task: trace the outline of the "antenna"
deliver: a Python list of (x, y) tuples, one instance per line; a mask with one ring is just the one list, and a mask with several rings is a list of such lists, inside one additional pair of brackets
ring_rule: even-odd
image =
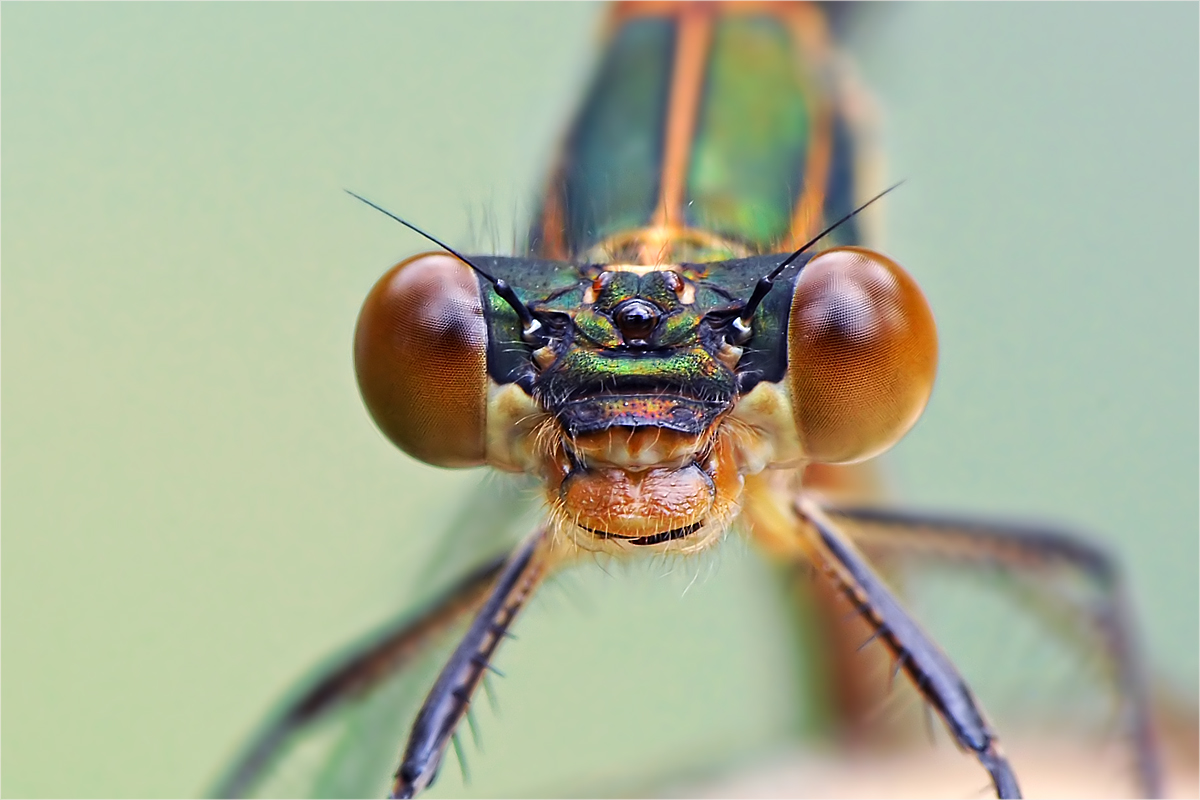
[(816, 243), (874, 203), (903, 184), (902, 179), (865, 202), (827, 227), (788, 256), (767, 275), (759, 279), (749, 299), (738, 316), (733, 322), (733, 326), (741, 342), (748, 340), (751, 333), (750, 322), (757, 309), (772, 287), (774, 281), (785, 268)]
[(514, 290), (505, 280), (495, 277), (475, 264), (456, 250), (420, 228), (382, 207), (346, 188), (346, 193), (382, 213), (450, 253), (491, 284), (496, 294), (513, 308), (523, 326), (522, 336), (527, 341), (538, 334), (543, 327), (541, 322), (535, 318), (530, 310), (516, 294)]

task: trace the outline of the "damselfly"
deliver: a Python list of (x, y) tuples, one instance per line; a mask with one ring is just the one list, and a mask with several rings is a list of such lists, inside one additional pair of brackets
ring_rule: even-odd
[[(366, 404), (384, 434), (413, 457), (444, 467), (488, 465), (536, 483), (545, 518), (510, 544), (532, 497), (521, 484), (499, 484), (472, 505), (446, 539), (443, 561), (459, 572), (425, 606), (335, 664), (264, 729), (220, 788), (225, 792), (269, 791), (273, 775), (308, 770), (305, 784), (318, 793), (359, 794), (383, 785), (393, 759), (393, 793), (408, 797), (430, 785), (516, 617), (547, 575), (578, 562), (705, 552), (730, 535), (745, 536), (783, 565), (815, 572), (817, 617), (838, 628), (825, 642), (836, 715), (851, 729), (865, 726), (884, 684), (864, 677), (878, 657), (888, 657), (985, 771), (999, 796), (1017, 796), (1020, 777), (1000, 745), (1002, 737), (956, 670), (871, 566), (920, 558), (1037, 577), (1044, 601), (1066, 610), (1112, 666), (1123, 736), (1131, 741), (1142, 791), (1157, 793), (1157, 770), (1140, 670), (1116, 570), (1105, 555), (1082, 542), (1053, 532), (880, 509), (851, 502), (867, 489), (865, 475), (845, 466), (884, 452), (914, 424), (931, 392), (938, 351), (932, 313), (913, 279), (887, 256), (859, 245), (861, 199), (873, 195), (859, 98), (841, 70), (820, 10), (809, 5), (717, 4), (620, 4), (610, 19), (608, 50), (558, 160), (529, 236), (527, 257), (464, 256), (446, 246), (393, 267), (372, 290), (360, 316), (355, 342), (356, 368)], [(429, 693), (414, 721), (405, 704)]]

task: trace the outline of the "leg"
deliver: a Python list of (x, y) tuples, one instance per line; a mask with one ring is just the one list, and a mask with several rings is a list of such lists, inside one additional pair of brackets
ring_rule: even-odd
[(990, 775), (999, 798), (1020, 797), (1020, 791), (1011, 768), (1000, 750), (997, 737), (984, 718), (978, 703), (955, 668), (944, 654), (899, 604), (883, 582), (875, 575), (866, 559), (853, 543), (811, 499), (801, 497), (796, 504), (796, 512), (806, 524), (805, 534), (828, 575), (880, 633), (880, 638), (895, 655), (903, 669), (933, 709), (937, 711), (960, 746), (974, 754)]
[(470, 628), (444, 668), (416, 717), (401, 764), (396, 772), (391, 797), (411, 798), (429, 786), (435, 780), (441, 760), (457, 726), (468, 709), (472, 695), (489, 667), (492, 654), (551, 565), (545, 549), (546, 533), (542, 528), (527, 540), (512, 554)]
[(1033, 575), (1050, 582), (1078, 582), (1090, 589), (1085, 603), (1073, 603), (1074, 621), (1088, 616), (1100, 632), (1102, 645), (1115, 668), (1115, 681), (1135, 753), (1139, 793), (1148, 797), (1161, 797), (1163, 790), (1158, 751), (1154, 739), (1147, 687), (1125, 592), (1116, 564), (1105, 552), (1080, 538), (1043, 529), (869, 508), (831, 508), (827, 513), (862, 547), (881, 556), (898, 555), (994, 567), (1019, 575)]
[(755, 536), (770, 551), (793, 558), (808, 558), (858, 608), (931, 707), (937, 711), (960, 746), (971, 752), (988, 772), (999, 797), (1020, 797), (1016, 778), (978, 704), (953, 665), (895, 599), (882, 580), (875, 575), (864, 556), (812, 499), (802, 496), (789, 509), (786, 497), (771, 489), (769, 477), (751, 476), (747, 477), (745, 514)]
[(291, 737), (349, 701), (361, 697), (404, 666), (434, 637), (482, 603), (488, 590), (504, 566), (504, 560), (500, 559), (486, 565), (466, 577), (422, 611), (398, 620), (370, 641), (357, 647), (325, 671), (263, 727), (244, 749), (240, 757), (218, 783), (213, 793), (216, 797), (240, 797), (250, 792), (274, 759)]

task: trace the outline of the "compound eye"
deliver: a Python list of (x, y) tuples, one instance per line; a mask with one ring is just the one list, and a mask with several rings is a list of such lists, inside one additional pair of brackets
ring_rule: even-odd
[(918, 285), (899, 265), (875, 251), (850, 246), (821, 253), (803, 267), (795, 285), (790, 313), (788, 343), (788, 376), (796, 424), (806, 455), (815, 462), (846, 463), (863, 460), (887, 450), (913, 426), (929, 399), (936, 371), (937, 341), (933, 315)]
[(372, 418), (387, 437), (407, 453), (430, 464), (446, 467), (474, 466), (484, 463), (487, 384), (486, 361), (487, 339), (479, 283), (471, 269), (447, 253), (425, 253), (395, 265), (374, 285), (361, 310), (355, 334), (355, 365), (361, 393)]

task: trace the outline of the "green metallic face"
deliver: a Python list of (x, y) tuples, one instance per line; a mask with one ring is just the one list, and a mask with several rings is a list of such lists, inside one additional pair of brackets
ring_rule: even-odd
[(538, 357), (549, 362), (534, 384), (534, 397), (557, 418), (569, 436), (579, 436), (614, 427), (652, 426), (694, 435), (702, 434), (731, 403), (736, 391), (735, 362), (723, 363), (718, 357), (724, 346), (716, 323), (683, 299), (695, 296), (694, 288), (675, 270), (643, 272), (604, 270), (594, 278), (581, 307), (574, 312), (571, 333), (547, 344)]
[[(746, 348), (732, 346), (730, 324), (757, 280), (779, 262), (778, 255), (658, 269), (619, 266), (579, 267), (561, 263), (492, 258), (479, 264), (511, 283), (546, 326), (547, 336), (535, 351), (521, 341), (521, 329), (513, 311), (483, 286), (489, 330), (489, 374), (499, 384), (518, 383), (557, 421), (568, 436), (582, 436), (615, 427), (651, 426), (699, 436), (732, 407), (738, 394), (761, 380), (780, 381), (785, 370), (787, 291), (771, 297), (755, 317), (758, 334)], [(803, 258), (782, 277), (793, 279)]]
[[(661, 370), (664, 358), (678, 351), (700, 348), (714, 358), (724, 345), (728, 323), (751, 293), (757, 280), (779, 264), (781, 256), (769, 255), (700, 264), (686, 264), (657, 269), (616, 266), (581, 266), (555, 261), (498, 257), (473, 257), (472, 261), (514, 287), (522, 300), (546, 323), (549, 334), (544, 345), (558, 358), (573, 352), (596, 354), (608, 367), (591, 362), (608, 389), (615, 388), (610, 380), (659, 380), (652, 388), (664, 388), (698, 380), (697, 393), (711, 390), (702, 383), (713, 378), (712, 370), (686, 367), (686, 358), (677, 369)], [(522, 343), (521, 326), (514, 311), (481, 280), (480, 287), (489, 341), (488, 372), (498, 384), (517, 383), (532, 390), (547, 365), (535, 366), (529, 348)], [(779, 276), (780, 289), (770, 294), (754, 315), (755, 338), (746, 346), (743, 367), (772, 374), (767, 381), (782, 378), (787, 314), (790, 304), (789, 286), (808, 259), (802, 256)], [(583, 369), (565, 380), (588, 384), (587, 368)], [(574, 394), (563, 384), (556, 388)]]

